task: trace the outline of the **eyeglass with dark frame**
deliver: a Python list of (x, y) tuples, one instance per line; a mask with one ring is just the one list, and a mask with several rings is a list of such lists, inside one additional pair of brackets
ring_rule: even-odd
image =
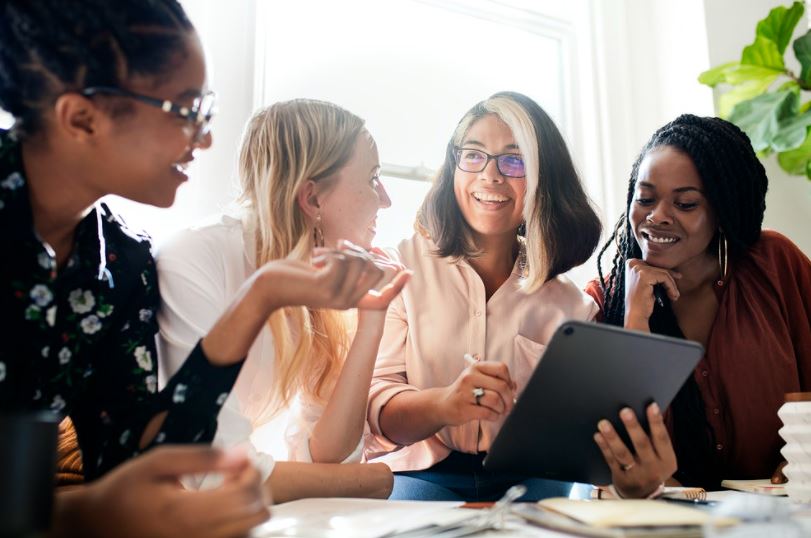
[[(487, 166), (491, 160), (495, 160), (499, 173), (505, 177), (516, 178), (525, 178), (525, 170), (523, 158), (519, 153), (505, 153), (496, 155), (492, 155), (479, 149), (455, 147), (455, 156), (457, 168), (465, 172), (470, 172), (475, 173), (483, 171)], [(465, 152), (464, 159), (462, 153)]]
[(199, 142), (210, 132), (212, 119), (216, 111), (215, 109), (216, 93), (208, 91), (195, 98), (191, 106), (181, 105), (174, 102), (140, 94), (121, 88), (109, 86), (92, 86), (80, 90), (80, 94), (87, 97), (92, 97), (99, 94), (103, 94), (130, 98), (157, 108), (174, 115), (189, 122), (194, 128), (191, 139), (193, 143)]

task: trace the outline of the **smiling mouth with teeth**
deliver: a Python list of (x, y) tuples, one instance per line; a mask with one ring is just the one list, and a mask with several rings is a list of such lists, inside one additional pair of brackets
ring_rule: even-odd
[(507, 197), (493, 193), (473, 192), (472, 195), (476, 200), (483, 202), (505, 202), (509, 200)]
[(649, 232), (644, 232), (643, 230), (642, 234), (645, 239), (653, 243), (662, 244), (671, 244), (677, 242), (679, 239), (676, 237), (665, 237), (653, 235)]

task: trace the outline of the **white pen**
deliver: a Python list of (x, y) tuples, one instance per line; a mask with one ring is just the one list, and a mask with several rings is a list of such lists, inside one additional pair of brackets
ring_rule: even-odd
[(469, 365), (473, 365), (477, 363), (478, 361), (469, 353), (465, 353), (463, 357), (467, 364)]

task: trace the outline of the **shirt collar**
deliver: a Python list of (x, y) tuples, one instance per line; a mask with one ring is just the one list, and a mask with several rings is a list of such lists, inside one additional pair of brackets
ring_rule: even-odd
[[(4, 230), (13, 230), (9, 239), (27, 244), (37, 245), (51, 257), (53, 252), (39, 237), (34, 229), (28, 185), (23, 168), (20, 144), (13, 132), (0, 130), (0, 221)], [(86, 256), (99, 268), (95, 276), (100, 280), (106, 280), (110, 276), (106, 266), (107, 254), (107, 246), (104, 234), (103, 220), (112, 214), (106, 205), (97, 202), (92, 209), (77, 226), (74, 242), (74, 251), (71, 255)]]

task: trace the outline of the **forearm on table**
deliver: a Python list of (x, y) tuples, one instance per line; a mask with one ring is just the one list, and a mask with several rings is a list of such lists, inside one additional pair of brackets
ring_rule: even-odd
[(398, 393), (387, 402), (380, 412), (379, 421), (380, 427), (384, 436), (393, 442), (400, 445), (409, 445), (423, 440), (433, 435), (446, 426), (446, 421), (442, 418), (439, 405), (442, 396), (441, 387), (416, 391), (411, 390)]
[(381, 463), (369, 464), (334, 464), (291, 462), (277, 462), (266, 483), (270, 490), (274, 503), (281, 503), (303, 498), (322, 497), (348, 497), (387, 498), (391, 492), (393, 480), (391, 472), (387, 466)]
[(309, 441), (310, 454), (314, 462), (339, 463), (345, 460), (356, 448), (361, 439), (366, 421), (367, 397), (380, 341), (382, 336), (385, 317), (385, 311), (360, 311), (359, 315), (358, 328), (331, 396), (320, 418), (316, 424)]

